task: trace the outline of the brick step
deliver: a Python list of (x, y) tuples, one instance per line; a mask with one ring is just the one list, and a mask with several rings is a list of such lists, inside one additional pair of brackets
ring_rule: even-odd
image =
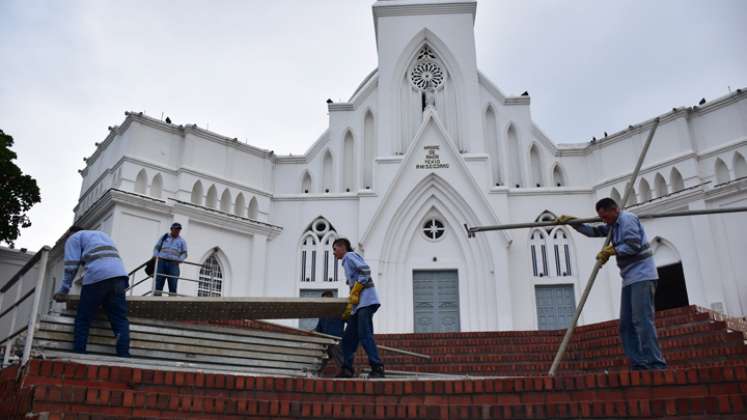
[[(381, 334), (380, 336), (395, 340), (399, 339), (412, 340), (422, 339), (427, 340), (442, 338), (465, 338), (504, 337), (542, 337), (551, 336), (562, 337), (564, 330), (549, 330), (539, 331), (534, 330), (530, 331), (485, 331), (448, 333), (403, 333)], [(695, 306), (689, 306), (665, 311), (660, 311), (656, 313), (657, 326), (661, 325), (663, 326), (669, 323), (680, 323), (684, 320), (693, 319), (700, 320), (713, 319), (712, 313)], [(616, 329), (619, 323), (619, 320), (610, 320), (576, 327), (576, 331), (581, 334), (598, 330)]]
[[(417, 359), (411, 356), (391, 355), (385, 355), (383, 359), (385, 365), (390, 367), (415, 364), (426, 366), (435, 365), (468, 364), (483, 364), (487, 363), (497, 365), (505, 364), (551, 362), (556, 357), (554, 353), (518, 354), (489, 353), (485, 352), (477, 354), (471, 353), (464, 354), (436, 355), (429, 360)], [(716, 341), (706, 346), (697, 346), (697, 340), (687, 340), (677, 347), (665, 347), (664, 356), (670, 363), (691, 362), (695, 356), (700, 360), (704, 358), (723, 358), (747, 354), (747, 348), (739, 341)], [(563, 360), (564, 365), (569, 366), (598, 364), (598, 362), (614, 362), (614, 365), (624, 364), (626, 360), (621, 348), (608, 355), (601, 353), (576, 353), (568, 354)], [(365, 353), (359, 352), (356, 356), (356, 362), (359, 366), (367, 363)]]
[[(429, 364), (419, 361), (407, 363), (391, 363), (384, 358), (385, 365), (398, 370), (409, 371), (418, 371), (449, 374), (494, 375), (526, 375), (538, 372), (547, 372), (551, 364), (551, 360), (543, 362), (474, 362), (463, 364)], [(747, 348), (743, 347), (735, 349), (726, 348), (708, 349), (695, 349), (684, 351), (665, 353), (665, 357), (670, 366), (688, 366), (725, 361), (735, 357), (744, 358), (747, 353)], [(563, 361), (558, 368), (562, 371), (576, 371), (599, 372), (606, 370), (619, 370), (627, 368), (627, 360), (620, 358), (611, 359), (602, 358), (592, 361)], [(362, 362), (356, 366), (365, 366), (365, 362)]]
[[(559, 345), (544, 345), (530, 344), (522, 345), (460, 346), (456, 352), (454, 347), (434, 347), (406, 348), (407, 350), (416, 351), (430, 355), (435, 359), (440, 356), (457, 354), (464, 355), (482, 355), (492, 354), (515, 355), (554, 355)], [(676, 336), (660, 337), (660, 344), (663, 350), (696, 345), (709, 345), (714, 346), (721, 345), (736, 346), (745, 344), (740, 332), (731, 332), (718, 328), (709, 327), (706, 331), (695, 334), (680, 334)], [(577, 346), (571, 345), (566, 352), (568, 359), (576, 359), (584, 357), (592, 357), (608, 355), (618, 355), (622, 358), (623, 354), (620, 339), (610, 340), (608, 345), (592, 347), (595, 350), (581, 349)], [(393, 344), (385, 341), (378, 344), (393, 346)], [(364, 355), (361, 349), (360, 354)]]
[(235, 392), (244, 393), (272, 392), (330, 395), (344, 393), (349, 396), (393, 395), (398, 396), (426, 394), (470, 394), (527, 391), (572, 391), (633, 386), (670, 385), (676, 386), (691, 385), (716, 385), (728, 382), (738, 382), (747, 388), (747, 360), (741, 359), (715, 366), (706, 366), (675, 368), (661, 371), (621, 371), (605, 373), (591, 373), (570, 375), (560, 370), (557, 377), (515, 377), (414, 380), (410, 379), (388, 380), (348, 380), (251, 376), (194, 372), (177, 372), (161, 370), (89, 365), (58, 361), (32, 361), (23, 376), (24, 386), (55, 386), (68, 388), (79, 387), (105, 388), (111, 391), (145, 390), (178, 393), (214, 393), (225, 395)]
[(648, 417), (653, 416), (747, 414), (747, 392), (741, 391), (739, 384), (730, 383), (713, 386), (676, 386), (660, 387), (664, 391), (655, 393), (656, 387), (632, 387), (619, 391), (594, 390), (574, 393), (525, 392), (469, 394), (456, 395), (440, 394), (378, 397), (350, 395), (346, 393), (315, 393), (291, 395), (284, 393), (272, 393), (237, 395), (197, 395), (166, 393), (150, 391), (118, 391), (87, 389), (82, 387), (38, 386), (34, 389), (33, 411), (37, 413), (48, 412), (84, 412), (105, 415), (167, 418), (213, 416), (230, 419), (235, 416), (276, 418), (289, 417), (322, 418), (459, 418), (471, 419), (492, 418), (563, 418)]
[[(454, 343), (465, 346), (480, 346), (492, 344), (553, 343), (559, 344), (566, 330), (558, 330), (556, 331), (544, 331), (539, 334), (535, 331), (525, 332), (486, 332), (476, 333), (464, 332), (400, 335), (394, 337), (390, 334), (377, 334), (376, 339), (394, 346), (430, 346), (433, 342), (437, 345), (448, 345)], [(660, 323), (657, 319), (657, 329), (663, 332), (675, 328), (686, 328), (701, 325), (707, 325), (715, 322), (709, 314), (704, 313), (682, 318), (677, 322), (669, 324)], [(617, 322), (614, 327), (587, 333), (575, 333), (571, 343), (586, 342), (597, 339), (613, 338), (619, 336)], [(726, 327), (726, 323), (721, 323), (724, 327)]]

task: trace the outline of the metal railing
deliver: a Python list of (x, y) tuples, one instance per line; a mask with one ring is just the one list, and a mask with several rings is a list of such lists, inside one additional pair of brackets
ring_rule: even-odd
[[(138, 275), (145, 267), (149, 263), (147, 261), (139, 265), (128, 274), (130, 286), (126, 290), (130, 296), (136, 295), (145, 296), (161, 296), (159, 295), (190, 297), (200, 296), (211, 297), (217, 297), (222, 296), (223, 276), (217, 277), (215, 272), (211, 270), (204, 274), (200, 272), (205, 268), (205, 264), (188, 261), (184, 261), (179, 263), (182, 269), (180, 271), (180, 276), (174, 276), (158, 272), (160, 258), (156, 256), (154, 271), (153, 275), (148, 275), (138, 280)], [(192, 294), (186, 293), (173, 293), (168, 291), (168, 279), (173, 279), (190, 282), (186, 287), (188, 291), (196, 292)], [(156, 290), (156, 277), (164, 277), (164, 286), (162, 291)], [(196, 279), (189, 275), (193, 272), (197, 272)], [(150, 280), (150, 287), (148, 288), (138, 286), (146, 285)], [(195, 268), (192, 270), (188, 269), (184, 270), (185, 266)], [(186, 275), (181, 271), (187, 271)], [(220, 287), (218, 287), (218, 281), (220, 281)], [(135, 290), (139, 288), (139, 292)]]
[[(49, 254), (52, 248), (44, 246), (7, 282), (0, 289), (0, 346), (4, 346), (4, 353), (2, 363), (3, 367), (9, 364), (17, 340), (25, 330), (26, 336), (21, 361), (22, 366), (29, 360), (36, 323), (40, 314), (42, 297), (46, 300), (51, 299), (51, 289), (53, 285), (45, 282)], [(35, 279), (26, 277), (30, 271), (38, 265), (38, 271)]]

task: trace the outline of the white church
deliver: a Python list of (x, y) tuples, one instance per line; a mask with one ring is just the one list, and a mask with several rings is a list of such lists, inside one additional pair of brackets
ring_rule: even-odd
[[(377, 332), (418, 332), (551, 329), (567, 327), (602, 243), (565, 228), (488, 232), (468, 240), (464, 227), (554, 219), (559, 214), (594, 217), (594, 202), (608, 196), (619, 201), (655, 117), (661, 121), (628, 205), (636, 213), (747, 206), (747, 95), (742, 90), (693, 107), (679, 107), (592, 142), (556, 144), (531, 120), (531, 96), (507, 96), (476, 67), (474, 28), (476, 5), (474, 1), (379, 0), (373, 6), (379, 66), (366, 76), (347, 102), (328, 102), (329, 126), (321, 135), (310, 133), (308, 150), (301, 155), (281, 156), (194, 125), (175, 125), (131, 111), (86, 160), (79, 202), (74, 210), (76, 223), (111, 234), (129, 270), (149, 259), (154, 244), (173, 222), (181, 222), (193, 266), (183, 266), (182, 275), (200, 283), (180, 282), (179, 293), (198, 295), (269, 297), (308, 297), (329, 290), (346, 297), (344, 274), (332, 256), (331, 243), (338, 236), (348, 237), (369, 263), (383, 304), (375, 318)], [(660, 275), (657, 296), (657, 309), (696, 304), (734, 315), (747, 314), (747, 215), (735, 214), (661, 219), (644, 222)], [(587, 323), (618, 318), (621, 282), (614, 262), (604, 267), (580, 320)], [(135, 289), (137, 295), (151, 289), (148, 282)], [(290, 323), (307, 327), (309, 319)]]

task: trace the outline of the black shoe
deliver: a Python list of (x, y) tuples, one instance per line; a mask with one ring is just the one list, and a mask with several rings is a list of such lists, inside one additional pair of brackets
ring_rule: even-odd
[(336, 376), (336, 378), (353, 378), (354, 376), (354, 371), (351, 369), (343, 367)]
[(379, 365), (377, 366), (372, 366), (370, 372), (368, 376), (369, 379), (376, 379), (385, 378), (385, 373), (383, 365)]

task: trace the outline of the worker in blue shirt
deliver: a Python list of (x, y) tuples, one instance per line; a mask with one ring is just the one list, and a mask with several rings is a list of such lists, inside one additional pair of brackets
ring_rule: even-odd
[[(622, 286), (620, 316), (620, 333), (624, 350), (633, 370), (665, 369), (667, 365), (659, 346), (655, 323), (655, 294), (658, 277), (652, 251), (643, 227), (635, 214), (621, 210), (616, 202), (610, 198), (603, 198), (596, 203), (596, 210), (605, 225), (571, 224), (574, 229), (587, 237), (605, 237), (612, 228), (612, 242), (597, 254), (597, 258), (603, 265), (614, 254), (623, 280)], [(573, 221), (574, 216), (559, 216), (558, 221), (565, 222)]]
[[(339, 315), (338, 317), (328, 318), (319, 318), (318, 322), (313, 331), (323, 334), (342, 338), (345, 325), (345, 321)], [(344, 364), (341, 348), (339, 344), (335, 344), (328, 346), (327, 351), (328, 358), (323, 360), (320, 371), (324, 370), (329, 360), (335, 360), (340, 368)], [(335, 297), (332, 291), (328, 290), (323, 292), (321, 296), (327, 298)]]
[(96, 315), (98, 310), (102, 305), (107, 314), (116, 340), (116, 354), (121, 357), (129, 357), (129, 325), (127, 314), (126, 290), (128, 286), (128, 276), (114, 243), (108, 235), (101, 231), (85, 230), (80, 227), (74, 226), (69, 229), (64, 249), (64, 273), (62, 283), (54, 295), (54, 301), (64, 302), (71, 288), (74, 277), (82, 265), (85, 269), (83, 277), (79, 303), (75, 319), (73, 351), (85, 354), (91, 321)]
[(368, 378), (381, 378), (385, 377), (384, 367), (380, 357), (374, 337), (373, 324), (373, 315), (381, 305), (372, 280), (370, 267), (360, 255), (354, 252), (348, 239), (338, 238), (333, 243), (333, 251), (336, 258), (341, 261), (346, 274), (347, 284), (350, 288), (349, 300), (342, 318), (348, 321), (343, 336), (341, 345), (343, 353), (343, 366), (337, 377), (348, 378), (354, 376), (353, 363), (355, 354), (359, 344), (363, 347), (367, 355), (371, 370)]
[(170, 232), (162, 236), (158, 241), (154, 247), (153, 256), (158, 257), (155, 282), (156, 282), (154, 296), (160, 296), (166, 282), (168, 281), (169, 294), (176, 294), (178, 279), (180, 275), (180, 270), (179, 266), (187, 257), (187, 246), (186, 242), (180, 235), (182, 227), (180, 223), (175, 223), (171, 225)]

